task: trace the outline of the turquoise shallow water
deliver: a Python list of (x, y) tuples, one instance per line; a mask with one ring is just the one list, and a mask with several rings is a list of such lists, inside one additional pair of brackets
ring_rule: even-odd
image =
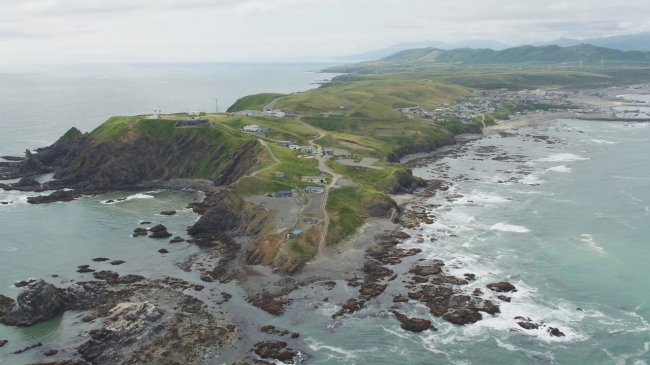
[[(239, 326), (253, 333), (260, 324), (271, 324), (302, 333), (296, 345), (312, 363), (323, 364), (648, 364), (650, 356), (650, 193), (649, 185), (650, 125), (563, 120), (534, 128), (523, 128), (507, 138), (497, 135), (470, 143), (462, 154), (428, 161), (413, 173), (426, 178), (439, 178), (441, 174), (432, 170), (439, 164), (448, 165), (448, 177), (465, 176), (447, 192), (428, 201), (441, 206), (434, 209), (435, 223), (415, 232), (403, 247), (422, 247), (423, 253), (412, 260), (424, 257), (444, 259), (449, 274), (476, 273), (479, 279), (468, 286), (468, 291), (494, 281), (508, 280), (519, 288), (511, 303), (501, 303), (502, 313), (469, 326), (457, 327), (431, 316), (425, 306), (413, 302), (399, 305), (400, 311), (412, 316), (430, 318), (439, 331), (417, 334), (402, 331), (390, 311), (393, 295), (405, 293), (399, 281), (391, 283), (387, 291), (361, 311), (345, 318), (331, 319), (339, 303), (353, 295), (355, 288), (346, 288), (341, 281), (329, 294), (329, 303), (297, 294), (286, 316), (272, 317), (244, 303), (233, 285), (226, 290), (235, 296), (225, 309), (240, 316)], [(101, 256), (128, 261), (117, 270), (155, 278), (169, 275), (196, 281), (195, 273), (185, 273), (175, 265), (199, 250), (188, 244), (171, 245), (146, 238), (132, 238), (128, 235), (143, 220), (163, 223), (178, 235), (198, 217), (183, 207), (198, 196), (191, 192), (152, 191), (139, 193), (121, 192), (45, 206), (28, 206), (25, 193), (0, 192), (0, 199), (15, 202), (0, 209), (0, 294), (15, 296), (20, 291), (12, 286), (18, 280), (43, 277), (58, 285), (91, 277), (74, 272), (77, 265), (89, 264), (98, 269), (116, 269), (106, 263), (91, 263), (92, 258)], [(11, 340), (0, 352), (0, 364), (23, 364), (38, 358), (39, 351), (17, 356), (9, 353), (42, 340), (45, 345), (70, 351), (88, 328), (79, 321), (84, 313), (68, 313), (62, 317), (24, 330), (0, 326), (0, 337)], [(47, 127), (37, 129), (40, 136), (31, 135), (35, 125), (2, 122), (14, 135), (0, 135), (0, 154), (21, 152), (24, 148), (50, 143), (72, 124), (88, 131), (106, 117), (84, 112), (66, 113), (50, 120), (39, 114), (26, 117), (22, 108), (14, 115), (20, 120), (46, 121)], [(520, 315), (561, 329), (568, 336), (552, 339), (544, 330), (520, 331), (513, 317)], [(219, 354), (211, 363), (231, 363), (247, 350), (241, 349)], [(105, 114), (130, 114), (149, 110), (125, 107), (125, 112), (114, 111), (118, 104), (106, 107)], [(415, 242), (416, 235), (435, 236), (438, 241), (422, 243)], [(171, 218), (157, 215), (167, 208), (181, 211)], [(522, 155), (513, 160), (495, 161), (493, 155)], [(532, 135), (548, 135), (553, 144), (535, 140)], [(105, 200), (129, 196), (127, 201), (110, 205)], [(172, 251), (166, 257), (156, 252), (162, 246)], [(491, 147), (490, 156), (480, 156), (483, 147)], [(463, 195), (451, 203), (445, 198), (452, 194)], [(5, 111), (12, 104), (3, 99)], [(45, 133), (54, 125), (59, 131)], [(68, 106), (76, 103), (68, 95)], [(314, 292), (308, 286), (303, 293)]]

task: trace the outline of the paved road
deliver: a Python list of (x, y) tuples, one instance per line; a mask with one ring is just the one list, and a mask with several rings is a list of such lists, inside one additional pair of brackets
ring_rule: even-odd
[(265, 112), (268, 110), (274, 111), (276, 103), (280, 100), (284, 98), (285, 97), (280, 97), (271, 101), (270, 103), (263, 107), (263, 112)]

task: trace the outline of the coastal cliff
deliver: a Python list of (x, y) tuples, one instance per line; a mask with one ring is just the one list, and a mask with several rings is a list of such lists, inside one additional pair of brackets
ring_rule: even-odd
[[(54, 172), (54, 180), (33, 190), (72, 188), (82, 193), (96, 193), (124, 189), (137, 189), (139, 184), (154, 181), (166, 181), (172, 179), (208, 179), (215, 185), (228, 185), (258, 167), (260, 149), (256, 140), (234, 138), (217, 129), (210, 129), (201, 133), (191, 128), (174, 128), (174, 120), (140, 120), (131, 124), (112, 118), (89, 134), (83, 134), (74, 127), (51, 146), (40, 149), (34, 154), (28, 150), (24, 159), (13, 164), (10, 178), (29, 176), (50, 172)], [(116, 132), (115, 127), (123, 128)]]

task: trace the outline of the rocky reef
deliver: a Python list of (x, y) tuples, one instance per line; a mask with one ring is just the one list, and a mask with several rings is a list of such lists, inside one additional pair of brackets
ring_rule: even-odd
[[(179, 279), (170, 278), (152, 281), (133, 275), (123, 277), (113, 272), (98, 272), (93, 275), (100, 281), (79, 282), (64, 288), (58, 288), (42, 280), (38, 280), (24, 287), (16, 300), (0, 295), (0, 322), (8, 325), (29, 326), (46, 320), (67, 311), (92, 311), (83, 321), (92, 323), (99, 318), (98, 327), (87, 333), (88, 340), (76, 349), (80, 358), (53, 362), (57, 364), (84, 364), (88, 362), (96, 365), (124, 363), (136, 363), (185, 364), (198, 363), (205, 355), (222, 347), (234, 345), (236, 326), (207, 312), (202, 301), (182, 291), (187, 290), (202, 290), (203, 286), (196, 286)], [(58, 353), (50, 351), (48, 356)]]

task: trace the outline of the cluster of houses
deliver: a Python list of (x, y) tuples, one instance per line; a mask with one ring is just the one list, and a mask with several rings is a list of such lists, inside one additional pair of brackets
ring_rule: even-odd
[[(418, 108), (406, 108), (402, 110), (403, 114), (411, 118), (418, 118), (429, 119), (435, 121), (447, 121), (447, 118), (457, 118), (465, 122), (471, 121), (471, 119), (481, 114), (501, 111), (505, 111), (504, 103), (517, 104), (523, 104), (527, 103), (538, 104), (563, 105), (571, 104), (566, 100), (571, 94), (570, 92), (558, 91), (548, 91), (543, 89), (531, 90), (526, 89), (516, 92), (511, 92), (507, 89), (503, 88), (499, 90), (477, 90), (473, 92), (479, 96), (470, 97), (458, 100), (454, 104), (447, 103), (443, 104), (438, 108), (432, 109)], [(557, 111), (553, 109), (549, 111)]]
[(314, 154), (315, 154), (317, 150), (316, 147), (312, 146), (304, 146), (302, 147), (298, 145), (291, 141), (287, 141), (281, 140), (280, 141), (276, 141), (277, 146), (287, 147), (290, 149), (303, 152), (303, 153)]

